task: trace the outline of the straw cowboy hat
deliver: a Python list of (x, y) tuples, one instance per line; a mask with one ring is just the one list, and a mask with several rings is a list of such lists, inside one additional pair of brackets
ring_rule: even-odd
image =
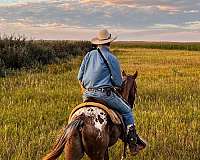
[(107, 31), (109, 30), (103, 29), (98, 32), (96, 37), (91, 40), (91, 43), (94, 44), (98, 45), (103, 44), (109, 43), (113, 41), (118, 37), (116, 36), (112, 37), (114, 36), (110, 35), (112, 34)]

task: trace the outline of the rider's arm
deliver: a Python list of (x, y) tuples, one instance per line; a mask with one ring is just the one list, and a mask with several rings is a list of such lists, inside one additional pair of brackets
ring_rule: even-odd
[(81, 93), (84, 93), (85, 89), (82, 81), (84, 73), (85, 65), (85, 61), (86, 57), (85, 56), (81, 64), (77, 78), (79, 82), (81, 89)]
[(84, 93), (85, 91), (85, 89), (81, 81), (79, 81), (79, 82), (81, 89), (81, 93)]
[(109, 60), (109, 65), (111, 70), (112, 76), (112, 80), (114, 83), (115, 87), (121, 87), (122, 83), (122, 77), (121, 72), (120, 65), (116, 57), (112, 56), (114, 57), (110, 57)]
[(83, 77), (86, 64), (86, 62), (88, 58), (89, 53), (87, 54), (86, 55), (83, 60), (80, 66), (80, 67), (77, 78), (81, 83), (82, 85), (82, 81)]
[(84, 61), (85, 60), (83, 60), (79, 69), (78, 75), (77, 78), (80, 82), (82, 82), (84, 71), (85, 66)]

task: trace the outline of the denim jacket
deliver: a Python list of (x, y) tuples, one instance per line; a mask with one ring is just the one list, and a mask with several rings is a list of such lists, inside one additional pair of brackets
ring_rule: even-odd
[(80, 80), (85, 89), (89, 88), (95, 88), (109, 86), (113, 86), (113, 82), (114, 84), (114, 86), (120, 87), (122, 84), (122, 79), (120, 66), (118, 61), (116, 57), (111, 53), (107, 47), (104, 46), (100, 48), (100, 49), (103, 55), (107, 61), (111, 71), (112, 77), (108, 68), (103, 59), (99, 53), (97, 49), (91, 51), (87, 53), (82, 62), (79, 70), (78, 77), (79, 82)]

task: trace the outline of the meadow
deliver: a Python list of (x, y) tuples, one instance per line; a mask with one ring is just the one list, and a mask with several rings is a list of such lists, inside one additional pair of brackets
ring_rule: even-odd
[[(200, 52), (196, 51), (176, 50), (147, 49), (118, 46), (114, 45), (112, 50), (120, 60), (121, 66), (127, 73), (133, 73), (137, 70), (139, 74), (137, 79), (138, 91), (134, 112), (135, 116), (137, 129), (140, 135), (148, 141), (148, 147), (135, 157), (128, 156), (127, 160), (133, 159), (138, 160), (199, 160), (200, 158), (200, 60)], [(67, 123), (67, 119), (70, 112), (77, 104), (81, 103), (81, 95), (79, 85), (76, 79), (79, 66), (81, 62), (82, 56), (78, 56), (71, 59), (62, 60), (62, 63), (48, 64), (39, 69), (35, 69), (15, 71), (15, 74), (4, 78), (0, 78), (0, 160), (39, 160), (51, 147), (58, 134), (60, 129)], [(111, 160), (116, 160), (120, 159), (122, 144), (120, 142), (110, 149)], [(62, 155), (59, 159), (64, 159)]]
[(163, 41), (159, 42), (142, 41), (118, 41), (113, 43), (115, 47), (126, 48), (141, 48), (158, 49), (175, 50), (181, 50), (196, 51), (200, 51), (200, 43), (198, 42), (161, 42)]

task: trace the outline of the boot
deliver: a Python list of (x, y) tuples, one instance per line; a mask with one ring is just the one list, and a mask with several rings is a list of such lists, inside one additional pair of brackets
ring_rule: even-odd
[(139, 148), (139, 150), (141, 150), (145, 148), (146, 146), (146, 142), (139, 137), (137, 133), (136, 138), (137, 136), (137, 144)]
[(135, 126), (133, 125), (128, 128), (127, 138), (127, 142), (129, 146), (129, 149), (132, 155), (135, 156), (139, 151), (139, 146), (137, 144), (137, 140), (138, 142), (137, 138), (136, 129), (135, 131)]

